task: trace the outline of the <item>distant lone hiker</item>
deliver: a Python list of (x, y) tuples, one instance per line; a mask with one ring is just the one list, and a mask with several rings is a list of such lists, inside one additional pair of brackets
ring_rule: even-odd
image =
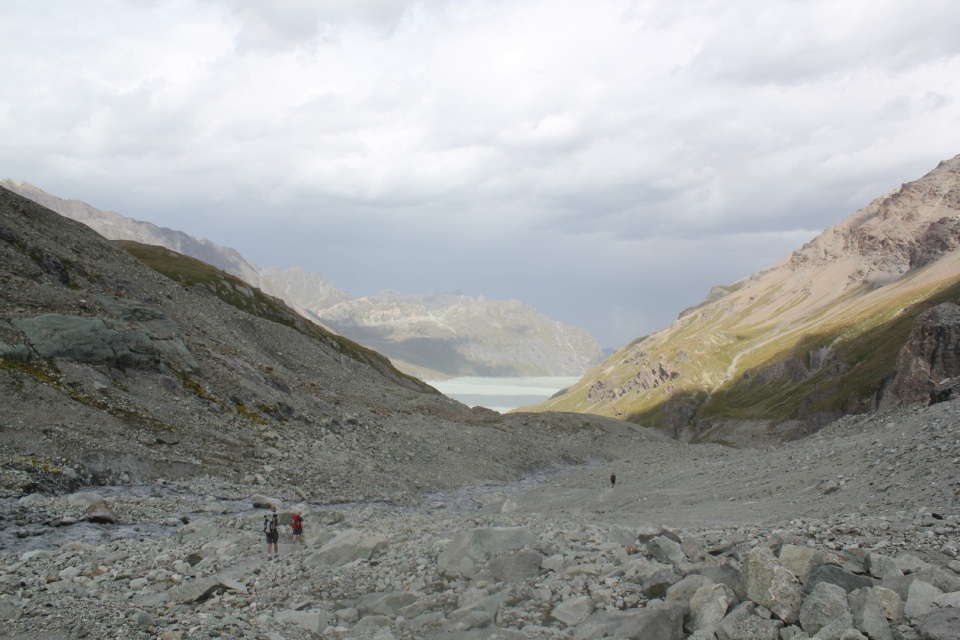
[(611, 488), (615, 487), (616, 481), (616, 477), (615, 473), (611, 473), (610, 480)]
[(271, 513), (264, 515), (264, 531), (266, 538), (266, 548), (268, 560), (271, 558), (271, 544), (274, 558), (279, 558), (278, 545), (279, 536), (278, 523), (278, 516), (276, 506), (270, 506)]

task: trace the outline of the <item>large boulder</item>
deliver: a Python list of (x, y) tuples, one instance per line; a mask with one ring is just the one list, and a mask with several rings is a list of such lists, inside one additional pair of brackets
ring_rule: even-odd
[(887, 621), (885, 605), (874, 588), (856, 590), (848, 595), (855, 627), (873, 640), (895, 640)]
[(544, 558), (539, 552), (527, 550), (520, 551), (497, 557), (491, 560), (488, 565), (488, 570), (491, 576), (499, 581), (508, 583), (521, 582), (528, 578), (538, 576)]
[(780, 640), (780, 632), (784, 625), (782, 621), (778, 619), (766, 618), (756, 615), (756, 604), (748, 601), (736, 606), (723, 620), (716, 630), (716, 639), (721, 640)]
[(940, 589), (926, 582), (919, 580), (915, 580), (910, 584), (904, 610), (906, 616), (911, 619), (919, 619), (935, 609), (934, 600), (944, 593)]
[(750, 550), (744, 558), (742, 576), (744, 591), (748, 600), (765, 607), (781, 620), (789, 624), (797, 621), (803, 600), (800, 584), (793, 572), (781, 564), (773, 555), (770, 549), (761, 547)]
[(719, 584), (711, 584), (703, 586), (695, 592), (689, 601), (690, 620), (689, 627), (692, 631), (703, 631), (715, 633), (730, 607), (737, 604), (737, 598), (733, 591), (725, 585)]
[(679, 543), (665, 536), (658, 536), (647, 542), (646, 547), (648, 554), (657, 561), (666, 564), (671, 564), (678, 567), (688, 562), (688, 559)]
[(438, 557), (438, 565), (448, 575), (461, 575), (472, 578), (490, 559), (513, 552), (534, 547), (538, 539), (527, 527), (489, 527), (475, 529), (459, 534), (452, 539)]
[(178, 586), (171, 588), (169, 592), (169, 597), (171, 601), (181, 604), (186, 604), (203, 601), (213, 595), (217, 590), (221, 588), (220, 581), (215, 577), (204, 577), (195, 579)]
[(830, 564), (826, 564), (817, 568), (810, 577), (805, 586), (806, 591), (811, 592), (818, 584), (823, 582), (839, 586), (849, 593), (859, 589), (872, 587), (877, 585), (878, 581), (868, 576), (860, 575), (853, 573), (835, 565)]
[(782, 547), (779, 556), (780, 562), (792, 571), (801, 582), (806, 583), (814, 571), (825, 562), (827, 554), (820, 550), (804, 546), (786, 544)]
[(81, 363), (106, 364), (121, 368), (151, 368), (160, 363), (159, 356), (150, 336), (139, 327), (127, 326), (116, 321), (52, 314), (47, 314), (29, 318), (15, 319), (11, 324), (24, 333), (33, 351), (42, 358), (60, 358)]
[(109, 504), (105, 501), (87, 505), (85, 516), (87, 520), (92, 523), (103, 524), (115, 524), (117, 520), (116, 516)]
[(309, 567), (328, 566), (341, 566), (359, 560), (369, 560), (382, 551), (387, 547), (387, 539), (381, 535), (352, 529), (339, 532), (332, 540), (325, 544), (316, 552), (307, 557), (304, 561), (305, 566)]
[(362, 617), (373, 615), (382, 615), (396, 618), (400, 610), (416, 602), (417, 597), (409, 592), (392, 591), (388, 592), (375, 592), (359, 597), (355, 607)]
[(960, 609), (951, 608), (934, 611), (920, 619), (919, 624), (922, 636), (926, 640), (960, 640)]
[(593, 613), (594, 609), (594, 603), (592, 598), (588, 596), (579, 596), (565, 601), (554, 607), (550, 614), (552, 618), (560, 621), (569, 626), (575, 626), (579, 624), (589, 615)]
[(802, 604), (799, 615), (799, 621), (804, 631), (811, 636), (817, 634), (820, 630), (843, 616), (848, 616), (850, 612), (847, 595), (842, 587), (823, 582), (816, 585), (816, 586)]
[(637, 609), (621, 612), (598, 612), (588, 617), (576, 628), (574, 636), (575, 640), (598, 640), (602, 638), (616, 638), (634, 640), (683, 640), (684, 636), (683, 628), (684, 608), (679, 606), (664, 606), (666, 607)]

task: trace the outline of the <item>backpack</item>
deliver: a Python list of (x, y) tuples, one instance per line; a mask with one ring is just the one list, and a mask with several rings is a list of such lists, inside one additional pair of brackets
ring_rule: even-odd
[(269, 533), (276, 532), (277, 528), (277, 518), (275, 513), (270, 515), (264, 515), (264, 532)]
[(302, 527), (303, 519), (301, 515), (297, 513), (292, 515), (291, 524), (294, 529)]

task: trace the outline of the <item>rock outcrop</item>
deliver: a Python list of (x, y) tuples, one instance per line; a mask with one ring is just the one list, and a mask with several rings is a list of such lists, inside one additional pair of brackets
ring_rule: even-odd
[(892, 380), (883, 390), (880, 405), (885, 406), (895, 402), (911, 403), (928, 401), (936, 388), (946, 380), (960, 376), (960, 306), (952, 303), (943, 303), (925, 312), (918, 317), (907, 341), (900, 351)]

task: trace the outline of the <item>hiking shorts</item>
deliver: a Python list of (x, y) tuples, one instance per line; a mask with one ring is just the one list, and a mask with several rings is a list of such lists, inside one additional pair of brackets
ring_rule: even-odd
[(266, 544), (273, 544), (278, 543), (279, 537), (279, 531), (275, 531), (271, 532), (266, 532)]

